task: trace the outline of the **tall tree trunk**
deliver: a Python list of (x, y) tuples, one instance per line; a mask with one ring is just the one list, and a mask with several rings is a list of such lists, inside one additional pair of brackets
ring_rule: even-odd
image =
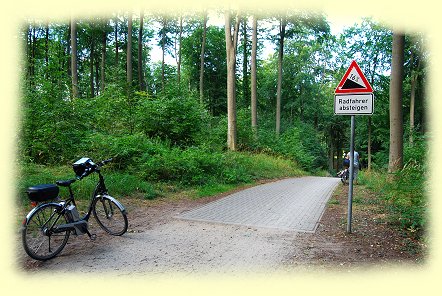
[[(68, 25), (66, 42), (66, 46), (65, 51), (67, 57), (68, 55), (67, 66), (67, 74), (71, 81), (72, 77), (71, 79), (72, 72), (71, 67), (72, 61), (71, 63), (72, 58), (71, 51), (71, 22), (69, 22)], [(65, 69), (64, 67), (63, 69)]]
[(37, 40), (35, 26), (35, 22), (34, 25), (32, 27), (32, 42), (31, 49), (30, 68), (30, 78), (31, 76), (30, 82), (31, 90), (35, 85), (35, 70), (36, 50), (36, 42)]
[(95, 67), (95, 95), (93, 96), (98, 96), (99, 92), (100, 82), (100, 60), (96, 54), (94, 55)]
[(144, 74), (143, 63), (142, 49), (143, 41), (143, 24), (144, 14), (142, 10), (140, 13), (140, 25), (138, 37), (138, 73), (139, 85), (140, 91), (144, 91), (145, 89), (144, 77), (143, 72)]
[(251, 65), (251, 122), (252, 128), (256, 136), (257, 130), (257, 59), (257, 18), (254, 14), (253, 19), (253, 25), (252, 42)]
[(177, 61), (177, 76), (178, 86), (180, 90), (181, 74), (181, 60), (182, 56), (181, 53), (182, 35), (183, 28), (182, 23), (182, 16), (179, 17), (180, 21), (179, 38), (178, 42), (179, 42), (178, 48)]
[(403, 166), (403, 127), (402, 104), (403, 69), (404, 59), (404, 49), (405, 37), (403, 33), (393, 32), (392, 53), (391, 71), (390, 84), (390, 138), (389, 161), (389, 172), (394, 172), (401, 169)]
[(76, 24), (75, 20), (71, 19), (71, 52), (72, 50), (71, 57), (71, 68), (72, 74), (71, 72), (72, 82), (72, 96), (74, 99), (78, 97), (79, 93), (78, 88), (78, 79), (77, 58), (77, 35)]
[(28, 34), (27, 50), (28, 64), (28, 76), (29, 86), (32, 90), (32, 62), (33, 64), (32, 57), (32, 43), (33, 45), (32, 38), (32, 33), (33, 27), (30, 25), (29, 25), (27, 34)]
[(49, 68), (49, 25), (50, 24), (46, 23), (45, 34), (45, 75), (45, 79), (48, 79)]
[(283, 69), (282, 71), (283, 63), (283, 51), (285, 32), (286, 25), (286, 21), (283, 17), (280, 21), (280, 40), (279, 44), (278, 61), (278, 72), (277, 91), (276, 112), (276, 133), (279, 137), (280, 131), (281, 109), (281, 103), (282, 81), (282, 77)]
[(91, 33), (91, 37), (90, 60), (90, 92), (91, 98), (94, 97), (95, 92), (94, 87), (94, 58), (95, 42), (94, 37)]
[(162, 40), (162, 60), (161, 83), (162, 91), (164, 91), (165, 85), (165, 55), (166, 31), (167, 21), (165, 16), (163, 16), (163, 21)]
[(115, 43), (115, 64), (117, 69), (118, 67), (119, 62), (118, 61), (119, 57), (118, 57), (119, 55), (118, 50), (119, 52), (118, 43), (118, 16), (116, 16), (115, 21), (115, 29), (114, 33)]
[(207, 22), (207, 12), (204, 12), (203, 29), (202, 43), (201, 47), (200, 64), (199, 88), (200, 96), (200, 101), (202, 105), (204, 102), (204, 66), (205, 46), (206, 42)]
[[(417, 67), (418, 68), (413, 71), (412, 69), (411, 86), (410, 107), (410, 116), (409, 137), (409, 143), (413, 145), (414, 139), (413, 140), (415, 125), (415, 108), (416, 92), (416, 88), (417, 84), (420, 65), (420, 60), (419, 58)], [(413, 51), (412, 53), (412, 58), (413, 56)]]
[(226, 10), (225, 15), (225, 33), (226, 45), (227, 67), (227, 105), (228, 119), (227, 142), (228, 149), (234, 151), (237, 149), (236, 120), (236, 96), (235, 77), (236, 55), (237, 42), (238, 38), (239, 23), (240, 23), (238, 14), (234, 24), (234, 30), (232, 33), (231, 23), (231, 19), (230, 12)]
[(107, 34), (106, 30), (107, 22), (106, 22), (103, 29), (102, 34), (102, 48), (101, 57), (100, 74), (101, 72), (100, 79), (100, 87), (101, 93), (103, 93), (105, 88), (105, 72), (106, 54)]
[(129, 98), (131, 94), (132, 82), (132, 32), (132, 15), (133, 14), (129, 13), (128, 22), (127, 43), (127, 52), (126, 56), (127, 56), (126, 64), (127, 68), (126, 67), (127, 83), (127, 93)]
[(243, 98), (244, 104), (246, 103), (249, 97), (248, 72), (248, 66), (247, 45), (247, 41), (248, 43), (247, 36), (247, 17), (244, 17), (243, 20), (243, 70), (242, 68), (243, 76), (243, 84), (242, 82), (243, 90)]
[(127, 52), (126, 56), (127, 58), (126, 62), (127, 70), (126, 69), (127, 75), (127, 97), (129, 108), (129, 126), (130, 132), (132, 135), (134, 128), (133, 114), (132, 97), (132, 85), (133, 81), (132, 72), (132, 21), (132, 14), (133, 13), (129, 12), (128, 21), (127, 44)]

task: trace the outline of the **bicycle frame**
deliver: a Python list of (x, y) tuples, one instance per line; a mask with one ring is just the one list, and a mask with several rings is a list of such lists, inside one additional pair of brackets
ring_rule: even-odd
[[(30, 187), (28, 192), (31, 202), (42, 200), (42, 204), (38, 204), (28, 213), (23, 221), (22, 234), (22, 239), (24, 248), (28, 255), (34, 259), (39, 260), (47, 260), (56, 256), (65, 246), (71, 233), (76, 235), (83, 234), (87, 234), (92, 241), (98, 236), (89, 232), (88, 227), (88, 220), (92, 214), (101, 228), (110, 235), (118, 236), (122, 235), (127, 231), (128, 223), (126, 210), (122, 204), (113, 197), (109, 195), (100, 168), (112, 159), (104, 160), (96, 164), (86, 157), (76, 162), (73, 166), (76, 177), (75, 179), (61, 180), (55, 182), (58, 187), (67, 187), (69, 194), (66, 199), (62, 200), (58, 197), (58, 189), (56, 194), (45, 191), (48, 188), (55, 188), (55, 186), (42, 186), (35, 189)], [(92, 173), (98, 173), (98, 181), (92, 194), (87, 212), (81, 218), (77, 208), (73, 190), (71, 185), (77, 181), (91, 174)], [(51, 242), (55, 242), (54, 250), (51, 247)], [(53, 235), (58, 238), (50, 239)], [(41, 251), (39, 247), (45, 245)], [(55, 198), (56, 200), (45, 202)]]
[(97, 198), (101, 198), (105, 196), (109, 199), (111, 199), (121, 208), (125, 211), (123, 206), (116, 200), (114, 198), (107, 195), (107, 189), (104, 180), (103, 176), (98, 168), (96, 171), (99, 176), (99, 180), (93, 193), (88, 209), (87, 213), (81, 218), (77, 221), (59, 225), (55, 229), (54, 227), (60, 218), (61, 216), (65, 215), (68, 206), (72, 204), (76, 207), (75, 198), (70, 184), (67, 186), (69, 191), (69, 196), (66, 200), (56, 203), (58, 202), (43, 203), (32, 209), (27, 215), (23, 222), (23, 226), (27, 224), (31, 216), (42, 207), (49, 203), (59, 209), (51, 215), (47, 221), (51, 221), (55, 215), (58, 215), (54, 221), (50, 226), (46, 227), (47, 231), (54, 233), (60, 233), (66, 231), (73, 231), (83, 233), (87, 233), (91, 238), (91, 235), (87, 229), (87, 224), (92, 212), (94, 203)]

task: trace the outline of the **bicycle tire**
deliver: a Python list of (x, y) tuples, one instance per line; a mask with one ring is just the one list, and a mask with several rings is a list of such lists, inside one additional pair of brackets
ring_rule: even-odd
[(106, 196), (101, 196), (103, 197), (96, 198), (94, 202), (92, 211), (94, 216), (100, 227), (110, 235), (119, 236), (123, 235), (127, 231), (128, 225), (128, 221), (127, 216), (123, 208), (115, 202), (115, 200)]
[(66, 217), (62, 214), (56, 212), (61, 208), (56, 204), (50, 203), (52, 204), (44, 204), (37, 208), (26, 221), (22, 229), (22, 243), (27, 254), (32, 258), (37, 260), (44, 261), (51, 259), (58, 255), (64, 248), (69, 238), (70, 231), (67, 231), (59, 233), (51, 233), (50, 231), (46, 231), (48, 226), (51, 227), (58, 225), (67, 223)]

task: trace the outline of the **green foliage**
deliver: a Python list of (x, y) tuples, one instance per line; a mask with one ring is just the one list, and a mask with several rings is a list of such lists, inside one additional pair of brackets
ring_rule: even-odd
[(78, 113), (71, 102), (67, 101), (58, 101), (51, 97), (51, 93), (45, 94), (39, 94), (33, 93), (25, 96), (23, 104), (22, 127), (21, 133), (22, 137), (20, 141), (20, 150), (28, 161), (39, 163), (62, 163), (69, 159), (69, 155), (75, 154), (80, 148), (76, 145), (81, 141), (85, 134), (85, 130), (80, 116), (76, 116)]
[[(250, 110), (242, 109), (237, 111), (237, 128), (238, 146), (240, 150), (245, 151), (264, 152), (269, 154), (278, 155), (290, 159), (295, 163), (298, 163), (304, 170), (315, 171), (326, 167), (327, 161), (326, 149), (318, 134), (317, 130), (309, 124), (298, 121), (291, 127), (282, 133), (281, 137), (277, 137), (272, 127), (261, 125), (256, 134), (253, 131), (250, 125)], [(219, 120), (219, 124), (212, 129), (213, 133), (205, 140), (212, 148), (221, 150), (221, 147), (225, 147), (225, 136), (227, 132), (227, 118), (224, 117)]]
[(169, 141), (173, 144), (179, 146), (187, 146), (195, 144), (196, 140), (201, 132), (205, 129), (207, 114), (197, 100), (190, 97), (158, 97), (153, 99), (147, 98), (142, 101), (137, 112), (137, 122), (140, 130), (146, 135), (153, 138), (158, 138)]
[[(150, 139), (140, 133), (129, 135), (110, 135), (98, 133), (88, 135), (83, 144), (84, 148), (84, 154), (95, 160), (105, 159), (111, 157), (113, 157), (112, 165), (119, 169), (123, 169), (129, 172), (135, 172), (140, 160), (144, 154), (154, 154), (165, 149), (165, 145), (158, 141)], [(82, 155), (78, 155), (79, 158)]]
[(384, 173), (380, 172), (368, 174), (362, 174), (364, 181), (373, 191), (378, 192), (385, 201), (391, 213), (393, 222), (399, 225), (401, 228), (409, 230), (414, 235), (421, 235), (427, 226), (428, 218), (428, 193), (426, 189), (428, 185), (427, 174), (427, 164), (426, 155), (427, 147), (426, 138), (422, 137), (418, 137), (413, 145), (407, 144), (404, 150), (404, 168), (390, 176)]
[(220, 183), (223, 184), (231, 184), (246, 183), (263, 178), (274, 178), (284, 176), (300, 175), (302, 171), (295, 168), (289, 161), (259, 154), (258, 155), (243, 153), (228, 152), (230, 153), (215, 152), (201, 147), (193, 147), (183, 150), (179, 148), (173, 147), (152, 155), (145, 155), (141, 162), (141, 166), (142, 176), (148, 180), (161, 180), (174, 181), (186, 185), (200, 185)]
[(289, 156), (299, 163), (303, 169), (313, 171), (317, 169), (326, 167), (327, 161), (327, 157), (325, 149), (321, 143), (320, 139), (318, 137), (317, 132), (311, 125), (299, 123), (300, 124), (288, 130), (281, 135), (280, 145), (275, 150), (281, 153)]
[[(204, 103), (211, 114), (217, 116), (221, 114), (225, 114), (226, 110), (227, 94), (226, 95), (227, 72), (225, 41), (225, 35), (224, 28), (209, 26), (207, 28), (204, 61)], [(200, 66), (202, 34), (203, 34), (202, 25), (197, 28), (182, 40), (183, 65), (185, 66), (185, 71), (189, 79), (189, 85), (195, 89), (199, 89)]]

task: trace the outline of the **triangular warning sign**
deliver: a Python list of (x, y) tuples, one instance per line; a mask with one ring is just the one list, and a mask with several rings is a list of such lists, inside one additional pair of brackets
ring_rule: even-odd
[(344, 75), (342, 79), (336, 89), (334, 93), (372, 93), (373, 89), (362, 72), (356, 61), (353, 60), (350, 66)]

